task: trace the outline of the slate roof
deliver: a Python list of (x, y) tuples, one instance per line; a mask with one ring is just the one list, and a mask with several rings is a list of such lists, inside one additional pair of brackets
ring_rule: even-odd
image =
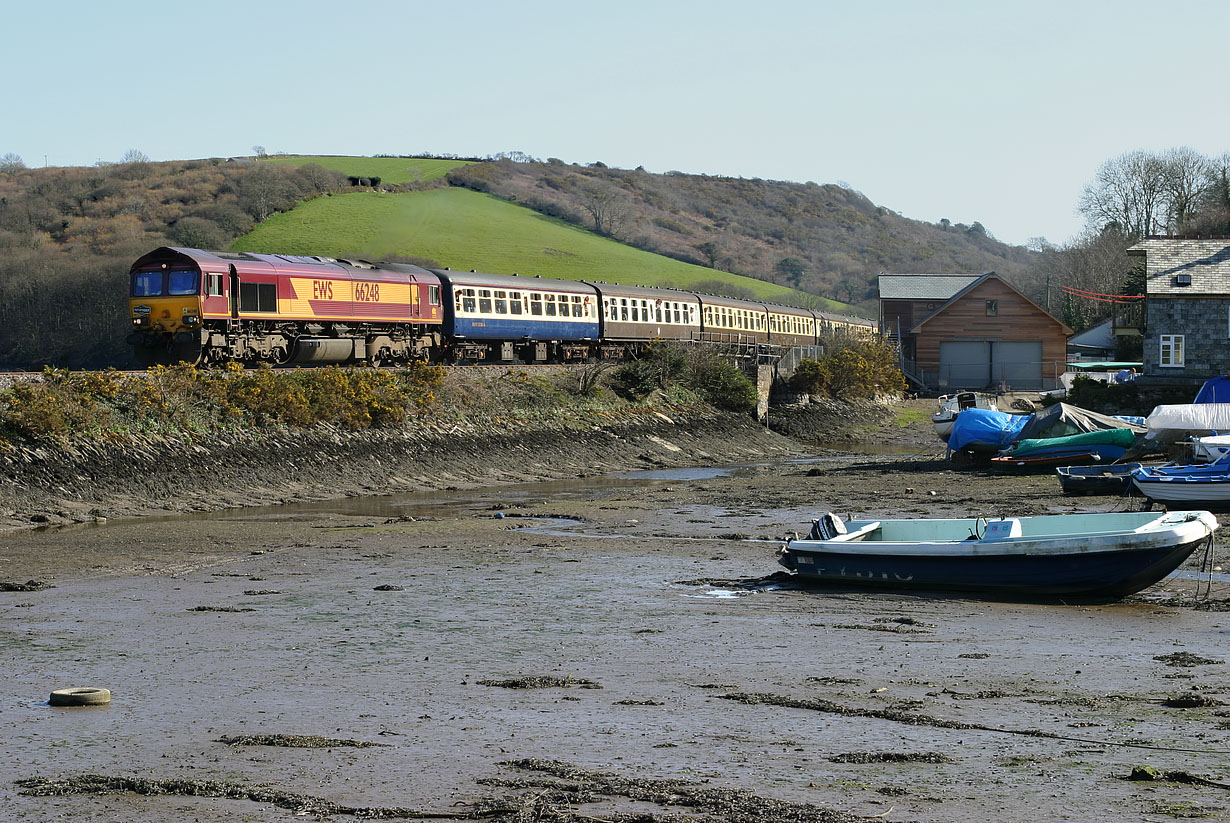
[(946, 301), (985, 275), (953, 274), (881, 274), (878, 278), (879, 299), (925, 300)]
[[(1146, 294), (1184, 296), (1202, 294), (1230, 295), (1230, 237), (1150, 237), (1128, 248), (1129, 254), (1146, 256), (1147, 276)], [(1190, 280), (1190, 285), (1179, 285), (1180, 275), (1186, 275)]]

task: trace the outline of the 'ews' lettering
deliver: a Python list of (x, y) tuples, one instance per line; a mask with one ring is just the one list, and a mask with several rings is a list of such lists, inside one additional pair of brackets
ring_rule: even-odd
[(313, 299), (318, 300), (333, 300), (333, 291), (331, 281), (325, 281), (313, 280)]
[(355, 284), (354, 289), (355, 300), (362, 302), (379, 302), (380, 298), (379, 293), (379, 283), (372, 283), (360, 282)]

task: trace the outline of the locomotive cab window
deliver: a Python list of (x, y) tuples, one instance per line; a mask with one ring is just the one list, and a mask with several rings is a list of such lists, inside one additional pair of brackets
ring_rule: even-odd
[(440, 285), (428, 285), (428, 301), (430, 305), (440, 305), (441, 299)]
[(206, 275), (206, 296), (221, 296), (223, 293), (223, 287), (224, 275), (219, 273), (210, 273)]
[(162, 294), (163, 286), (163, 273), (159, 271), (139, 271), (132, 274), (132, 296), (137, 297), (157, 296)]

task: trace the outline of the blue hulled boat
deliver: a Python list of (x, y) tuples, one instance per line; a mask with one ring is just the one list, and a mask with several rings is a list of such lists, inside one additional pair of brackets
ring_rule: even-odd
[(814, 522), (809, 538), (791, 540), (778, 551), (778, 561), (805, 582), (896, 589), (966, 591), (1012, 598), (1116, 599), (1149, 587), (1176, 569), (1198, 548), (1210, 542), (1219, 522), (1207, 511), (1137, 512), (1057, 515), (1003, 519), (929, 519), (844, 522), (830, 513)]
[(1200, 505), (1219, 509), (1230, 506), (1230, 454), (1208, 464), (1172, 465), (1139, 468), (1132, 472), (1132, 482), (1137, 490), (1152, 501), (1164, 503), (1182, 503), (1186, 505)]

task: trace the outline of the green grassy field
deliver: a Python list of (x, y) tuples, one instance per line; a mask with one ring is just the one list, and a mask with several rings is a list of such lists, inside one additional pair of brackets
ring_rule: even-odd
[[(366, 192), (347, 193), (308, 201), (290, 212), (275, 215), (232, 244), (232, 250), (326, 256), (378, 260), (397, 254), (429, 259), (442, 267), (499, 274), (538, 275), (551, 278), (596, 280), (622, 284), (690, 288), (702, 281), (722, 280), (750, 290), (761, 299), (780, 301), (788, 291), (778, 285), (681, 262), (620, 244), (573, 225), (487, 195), (458, 187), (405, 194)], [(849, 314), (849, 305), (826, 300), (825, 309)]]
[(420, 158), (365, 157), (333, 156), (272, 156), (261, 162), (284, 163), (299, 166), (311, 163), (352, 176), (361, 177), (380, 177), (382, 182), (392, 184), (429, 181), (443, 177), (453, 168), (469, 165), (472, 161)]

